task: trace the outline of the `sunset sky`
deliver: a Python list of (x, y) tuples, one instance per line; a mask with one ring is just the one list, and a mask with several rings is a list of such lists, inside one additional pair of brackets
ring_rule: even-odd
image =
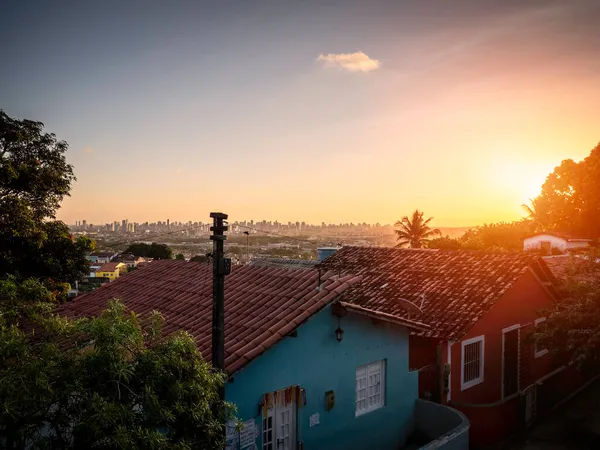
[(0, 108), (10, 115), (38, 120), (71, 145), (67, 157), (79, 178), (58, 216), (69, 223), (86, 218), (88, 222), (176, 220), (209, 220), (209, 211), (222, 210), (233, 220), (261, 219), (286, 221), (391, 223), (419, 207), (440, 226), (467, 226), (522, 217), (521, 203), (534, 196), (548, 173), (565, 158), (583, 159), (600, 139), (600, 1), (446, 0), (357, 1), (353, 0), (137, 1), (60, 2), (5, 0), (0, 7)]

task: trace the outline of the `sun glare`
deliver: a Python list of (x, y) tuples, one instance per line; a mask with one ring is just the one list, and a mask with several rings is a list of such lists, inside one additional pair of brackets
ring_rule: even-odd
[(493, 190), (499, 190), (521, 203), (526, 203), (540, 194), (542, 185), (548, 173), (548, 169), (544, 164), (544, 168), (536, 162), (521, 161), (507, 157), (496, 157), (492, 159), (491, 164), (489, 182)]

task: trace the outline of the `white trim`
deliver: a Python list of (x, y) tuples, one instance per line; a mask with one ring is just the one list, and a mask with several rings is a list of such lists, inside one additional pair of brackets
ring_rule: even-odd
[(517, 389), (516, 393), (520, 392), (519, 391), (520, 379), (519, 375), (520, 371), (520, 324), (516, 324), (509, 327), (502, 329), (502, 342), (501, 365), (501, 399), (505, 399), (504, 390), (504, 377), (505, 355), (505, 334), (514, 330), (518, 330), (517, 341)]
[(452, 368), (451, 364), (452, 358), (451, 351), (452, 343), (451, 341), (447, 341), (447, 363), (450, 369), (449, 371), (448, 378), (448, 390), (446, 398), (446, 400), (448, 403), (451, 399), (451, 372)]
[[(539, 351), (537, 351), (537, 342), (534, 342), (534, 354), (535, 358), (538, 358), (543, 356), (547, 354), (548, 352), (548, 348), (545, 348)], [(546, 317), (542, 317), (542, 318), (535, 319), (534, 323), (534, 327), (537, 327), (538, 324), (543, 322), (546, 321)]]
[[(385, 380), (386, 360), (384, 359), (361, 366), (357, 367), (355, 379), (355, 416), (357, 417), (381, 408), (385, 406), (385, 390), (386, 392)], [(379, 375), (379, 401), (369, 406), (369, 374)], [(358, 386), (359, 381), (364, 381), (364, 386), (361, 386), (360, 390), (364, 390), (365, 397), (360, 399), (358, 397)], [(359, 402), (364, 402), (365, 406), (361, 406)]]
[[(474, 337), (461, 342), (461, 365), (460, 369), (461, 377), (461, 391), (463, 391), (481, 383), (484, 381), (484, 370), (485, 340), (485, 335)], [(471, 380), (467, 382), (464, 381), (464, 368), (465, 346), (472, 344), (477, 342), (481, 342), (481, 350), (479, 364), (479, 377), (475, 379)]]

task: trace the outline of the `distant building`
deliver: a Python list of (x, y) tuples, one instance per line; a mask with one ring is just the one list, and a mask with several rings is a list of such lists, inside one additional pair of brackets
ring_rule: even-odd
[(569, 236), (561, 233), (553, 233), (542, 233), (531, 236), (524, 239), (524, 250), (542, 250), (549, 254), (555, 249), (564, 252), (575, 249), (588, 248), (593, 239)]
[(98, 278), (106, 278), (112, 281), (116, 279), (120, 276), (122, 272), (125, 272), (127, 268), (126, 264), (119, 262), (109, 262), (111, 263), (106, 263), (96, 270), (95, 275)]
[(107, 263), (111, 261), (113, 257), (114, 257), (118, 254), (117, 253), (113, 251), (95, 251), (97, 252), (93, 252), (87, 256), (87, 258), (90, 262), (95, 263)]
[(121, 262), (125, 264), (129, 270), (130, 269), (136, 267), (139, 263), (144, 262), (145, 262), (145, 259), (141, 257), (137, 257), (132, 254), (122, 254), (120, 258)]

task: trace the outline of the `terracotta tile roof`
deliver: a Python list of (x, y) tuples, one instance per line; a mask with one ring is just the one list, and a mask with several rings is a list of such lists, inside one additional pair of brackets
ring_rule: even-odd
[[(225, 282), (225, 343), (226, 371), (232, 374), (288, 334), (360, 279), (352, 275), (338, 277), (331, 274), (322, 278), (322, 289), (317, 289), (319, 275), (317, 270), (299, 270), (271, 267), (256, 267), (247, 265), (235, 267)], [(211, 361), (212, 279), (212, 266), (205, 263), (167, 260), (153, 262), (93, 291), (59, 307), (57, 313), (72, 317), (93, 316), (105, 309), (110, 299), (118, 298), (138, 314), (145, 315), (154, 310), (160, 311), (166, 318), (165, 333), (171, 333), (180, 329), (186, 330), (195, 337), (202, 354), (207, 361)]]
[(107, 251), (96, 251), (98, 252), (93, 252), (89, 255), (92, 256), (103, 258), (111, 257), (115, 255), (116, 254), (115, 252)]
[(320, 264), (323, 270), (339, 274), (350, 273), (363, 276), (362, 281), (345, 292), (341, 298), (342, 302), (355, 305), (368, 310), (390, 315), (394, 317), (420, 321), (431, 326), (431, 330), (416, 334), (449, 339), (460, 337), (509, 289), (528, 267), (532, 267), (539, 277), (548, 280), (542, 269), (536, 266), (543, 265), (539, 257), (526, 253), (496, 253), (465, 251), (419, 250), (392, 248), (344, 247)]
[(558, 256), (549, 256), (543, 257), (544, 261), (555, 280), (561, 285), (571, 280), (577, 282), (598, 282), (600, 279), (600, 261), (593, 262), (583, 257), (571, 255), (562, 255)]
[(284, 259), (286, 258), (258, 258), (253, 260), (248, 264), (262, 267), (266, 266), (273, 267), (281, 267), (305, 269), (314, 269), (318, 265), (320, 261), (316, 260)]
[(104, 264), (97, 269), (98, 272), (113, 272), (118, 269), (117, 265), (120, 263), (114, 262), (110, 262)]

